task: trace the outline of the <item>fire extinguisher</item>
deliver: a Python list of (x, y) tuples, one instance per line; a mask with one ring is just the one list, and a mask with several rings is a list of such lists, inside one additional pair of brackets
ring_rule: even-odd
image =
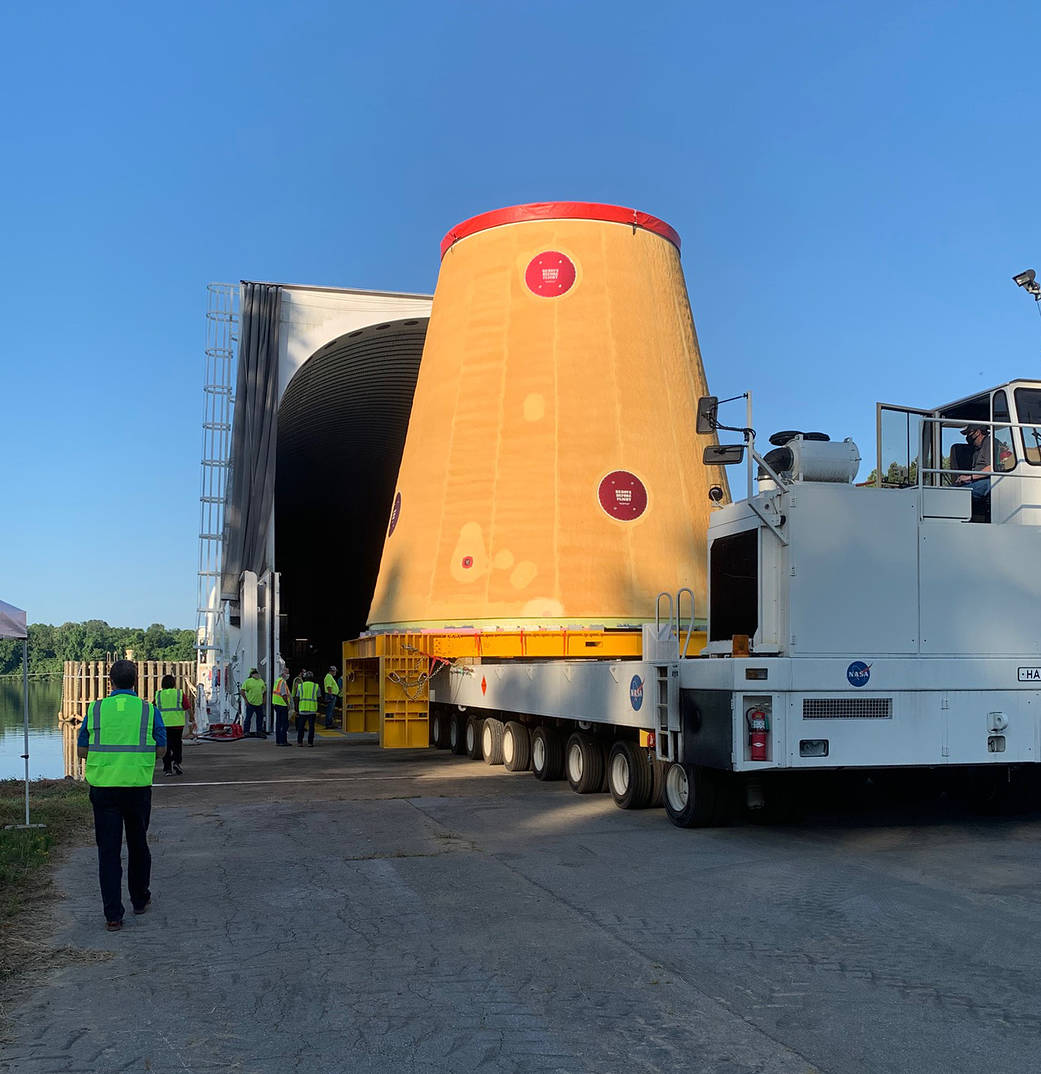
[(756, 761), (767, 761), (767, 737), (769, 729), (769, 722), (765, 711), (759, 708), (752, 708), (747, 711), (746, 720), (749, 731), (749, 745), (750, 759)]

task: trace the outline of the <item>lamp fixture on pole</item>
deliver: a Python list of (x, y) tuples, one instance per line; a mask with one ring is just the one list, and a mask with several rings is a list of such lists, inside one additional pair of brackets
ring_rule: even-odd
[(1030, 294), (1034, 297), (1035, 301), (1041, 302), (1041, 285), (1036, 280), (1036, 274), (1034, 269), (1028, 269), (1012, 277), (1013, 281), (1017, 286), (1022, 287)]

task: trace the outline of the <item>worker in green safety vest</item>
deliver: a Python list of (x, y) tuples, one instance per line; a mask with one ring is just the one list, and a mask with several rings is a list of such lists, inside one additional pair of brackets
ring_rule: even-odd
[(77, 755), (86, 759), (85, 777), (90, 787), (99, 865), (99, 879), (108, 931), (121, 930), (125, 908), (121, 899), (122, 872), (121, 855), (124, 829), (127, 843), (127, 882), (134, 914), (144, 914), (150, 901), (150, 854), (146, 838), (150, 817), (152, 778), (156, 757), (165, 752), (168, 740), (160, 712), (136, 694), (137, 671), (134, 662), (118, 659), (110, 668), (111, 695), (90, 704), (77, 737)]
[(335, 674), (337, 670), (336, 665), (331, 665), (324, 678), (324, 691), (326, 708), (324, 725), (327, 730), (334, 726), (334, 713), (337, 699), (340, 693), (340, 689)]
[(164, 776), (182, 775), (182, 740), (191, 707), (184, 692), (176, 688), (176, 681), (173, 675), (164, 675), (161, 681), (161, 689), (157, 692), (154, 703), (162, 719), (167, 732), (167, 749), (163, 756), (163, 772)]
[(298, 714), (297, 721), (297, 746), (303, 746), (304, 724), (308, 723), (308, 745), (314, 747), (315, 722), (320, 691), (318, 684), (314, 681), (313, 674), (309, 671), (304, 671), (302, 680), (298, 686), (294, 695)]
[[(256, 668), (251, 668), (249, 675), (240, 688), (240, 693), (246, 704), (246, 713), (243, 722), (243, 728), (245, 737), (267, 738), (264, 728), (264, 701), (266, 693), (266, 684), (259, 674)], [(252, 720), (255, 714), (257, 721), (257, 729), (255, 735), (251, 730)]]
[(272, 705), (276, 746), (288, 746), (288, 727), (291, 702), (289, 688), (284, 673), (279, 675), (273, 686), (272, 695)]

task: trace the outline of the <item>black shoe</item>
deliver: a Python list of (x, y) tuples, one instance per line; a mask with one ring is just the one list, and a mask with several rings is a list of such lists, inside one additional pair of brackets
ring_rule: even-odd
[(183, 770), (180, 764), (173, 762), (173, 770), (176, 775), (183, 775)]
[(141, 907), (136, 907), (138, 906), (133, 907), (134, 914), (139, 915), (144, 914), (148, 909), (150, 902), (150, 896)]
[(261, 739), (267, 739), (268, 735), (263, 732), (259, 732), (261, 733), (258, 733), (257, 737)]
[(164, 769), (163, 771), (163, 775), (168, 777), (173, 775), (173, 774), (172, 770), (168, 769)]
[(106, 927), (108, 931), (116, 931), (121, 930), (123, 924), (121, 919), (116, 921), (106, 921)]

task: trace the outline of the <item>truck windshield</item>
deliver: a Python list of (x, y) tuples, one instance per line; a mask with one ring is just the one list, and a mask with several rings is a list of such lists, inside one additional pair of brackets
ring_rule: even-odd
[(1016, 388), (1015, 393), (1015, 400), (1019, 422), (1025, 426), (1022, 430), (1026, 460), (1033, 465), (1041, 465), (1041, 389), (1033, 388)]

